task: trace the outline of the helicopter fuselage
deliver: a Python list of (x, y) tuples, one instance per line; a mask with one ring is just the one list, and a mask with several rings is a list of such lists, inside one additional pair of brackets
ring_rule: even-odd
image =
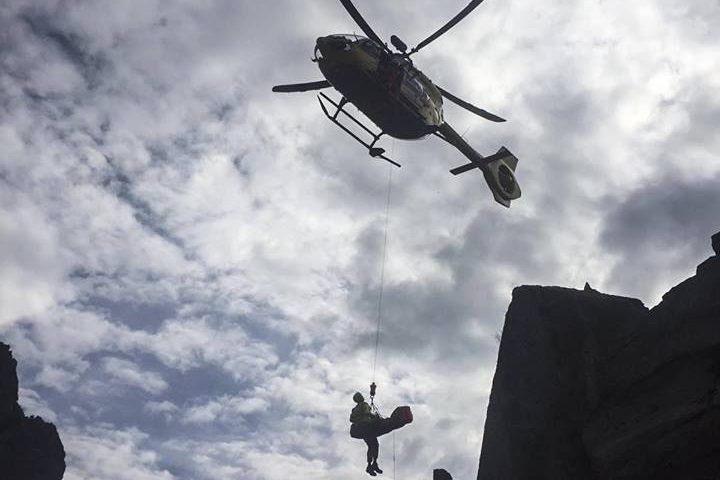
[(404, 55), (391, 53), (370, 39), (355, 35), (331, 35), (318, 38), (314, 58), (324, 76), (344, 97), (361, 111), (386, 134), (401, 139), (418, 139), (435, 132), (443, 122), (442, 99), (441, 93), (425, 75)]
[[(485, 157), (480, 154), (443, 119), (443, 98), (481, 117), (494, 122), (504, 122), (504, 119), (472, 104), (436, 85), (412, 64), (411, 56), (433, 42), (452, 28), (484, 1), (472, 0), (456, 15), (433, 33), (411, 49), (394, 34), (389, 39), (395, 51), (389, 48), (366, 21), (354, 5), (352, 0), (338, 0), (366, 36), (335, 34), (317, 38), (313, 61), (317, 63), (326, 80), (273, 86), (272, 91), (283, 93), (314, 91), (333, 87), (343, 96), (339, 103), (322, 92), (317, 93), (320, 107), (327, 118), (365, 148), (370, 156), (400, 167), (399, 163), (385, 155), (385, 149), (377, 145), (382, 135), (411, 140), (433, 134), (459, 150), (470, 162), (450, 170), (453, 175), (480, 169), (496, 201), (507, 207), (522, 194), (514, 174), (518, 161), (507, 148), (501, 147), (497, 153)], [(377, 132), (343, 108), (348, 103), (352, 103), (382, 131)]]

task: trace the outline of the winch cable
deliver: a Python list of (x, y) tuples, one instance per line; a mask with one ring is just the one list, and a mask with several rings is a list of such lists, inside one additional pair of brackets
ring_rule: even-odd
[[(380, 287), (378, 297), (377, 315), (375, 343), (372, 372), (372, 382), (370, 388), (370, 394), (371, 406), (377, 411), (374, 403), (375, 389), (375, 379), (381, 327), (382, 317), (382, 312), (384, 289), (385, 266), (387, 258), (388, 230), (390, 206), (392, 187), (392, 173), (393, 169), (390, 165), (388, 168), (388, 177), (385, 214), (384, 232), (380, 278)], [(394, 142), (393, 140), (392, 149), (394, 155)]]
[(393, 432), (393, 476), (393, 480), (395, 480), (396, 476), (396, 458), (395, 439), (395, 432)]
[(382, 259), (380, 277), (380, 286), (378, 298), (377, 318), (373, 367), (372, 381), (375, 381), (376, 368), (380, 334), (382, 317), (382, 308), (384, 289), (384, 285), (385, 267), (387, 255), (389, 212), (392, 184), (392, 167), (389, 167), (388, 183), (387, 190), (385, 215), (384, 234)]
[[(377, 319), (373, 365), (372, 382), (370, 386), (370, 392), (371, 406), (375, 412), (380, 413), (374, 403), (374, 398), (376, 391), (375, 377), (382, 317), (382, 306), (384, 290), (384, 284), (385, 268), (387, 256), (388, 234), (388, 230), (390, 206), (392, 187), (392, 175), (393, 169), (390, 165), (388, 168), (388, 177), (386, 201), (384, 231), (383, 248), (380, 277), (380, 287), (378, 297)], [(393, 432), (393, 480), (395, 480), (396, 468), (395, 432)], [(393, 138), (391, 155), (394, 155), (395, 143)]]

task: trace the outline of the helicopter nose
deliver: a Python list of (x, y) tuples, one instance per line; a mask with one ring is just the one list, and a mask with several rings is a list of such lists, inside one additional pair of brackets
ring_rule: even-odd
[(326, 56), (335, 52), (341, 51), (345, 51), (349, 50), (349, 42), (345, 39), (341, 37), (333, 36), (326, 36), (324, 37), (319, 37), (316, 42), (316, 51), (319, 51), (322, 56)]

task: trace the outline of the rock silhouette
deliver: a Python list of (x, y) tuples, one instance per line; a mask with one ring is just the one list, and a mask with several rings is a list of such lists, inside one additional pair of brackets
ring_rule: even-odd
[(713, 236), (712, 245), (716, 254), (697, 267), (697, 274), (668, 291), (658, 305), (649, 311), (639, 300), (603, 294), (587, 286), (583, 291), (556, 287), (524, 286), (516, 288), (507, 313), (488, 410), (477, 480), (573, 479), (695, 480), (720, 478), (720, 255), (720, 233)]
[(65, 469), (65, 452), (55, 426), (36, 416), (26, 417), (18, 402), (18, 380), (16, 370), (17, 364), (8, 345), (0, 342), (0, 480), (51, 480), (62, 479)]

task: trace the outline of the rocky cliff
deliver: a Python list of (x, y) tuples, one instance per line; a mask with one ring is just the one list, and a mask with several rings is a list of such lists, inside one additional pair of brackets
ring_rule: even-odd
[(65, 453), (55, 426), (36, 416), (26, 417), (18, 402), (18, 380), (16, 370), (17, 364), (8, 345), (0, 342), (0, 480), (53, 480), (62, 479), (65, 469)]
[(712, 480), (720, 479), (720, 233), (713, 236), (712, 245), (716, 254), (698, 266), (696, 275), (665, 293), (661, 303), (649, 311), (639, 300), (602, 294), (586, 286), (584, 291), (555, 287), (524, 286), (516, 288), (507, 313), (488, 410), (477, 480), (585, 480), (653, 479)]

